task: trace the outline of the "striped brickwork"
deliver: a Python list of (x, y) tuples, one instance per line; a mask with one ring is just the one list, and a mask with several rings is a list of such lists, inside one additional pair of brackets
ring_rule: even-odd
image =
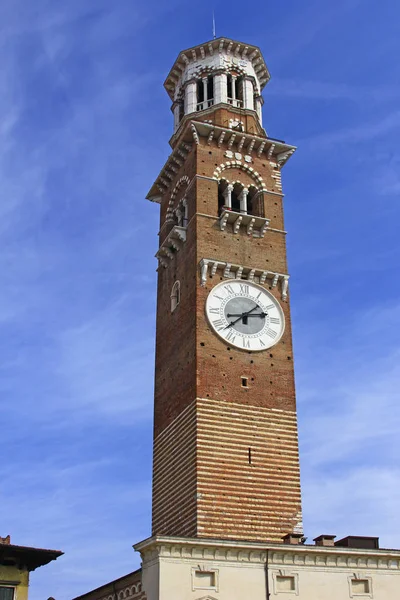
[(196, 488), (196, 445), (197, 433), (196, 418), (196, 406), (193, 402), (165, 429), (154, 439), (153, 470), (153, 511), (152, 524), (153, 534), (196, 537), (197, 533)]
[(200, 398), (197, 402), (197, 442), (198, 446), (197, 471), (199, 500), (198, 505), (198, 536), (226, 539), (235, 539), (281, 541), (283, 535), (299, 526), (301, 519), (301, 503), (296, 413), (282, 410), (254, 407)]
[(280, 541), (286, 533), (300, 527), (301, 507), (296, 413), (287, 411), (247, 406), (208, 399), (197, 399), (171, 424), (156, 438), (154, 450), (153, 509), (153, 534), (165, 535), (255, 540)]

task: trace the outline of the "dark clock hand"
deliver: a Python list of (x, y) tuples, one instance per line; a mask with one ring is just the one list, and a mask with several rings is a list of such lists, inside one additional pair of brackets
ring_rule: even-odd
[(250, 314), (246, 315), (245, 313), (237, 314), (227, 314), (227, 318), (236, 317), (241, 317), (245, 316), (252, 317), (263, 317), (267, 316), (267, 313), (262, 312), (260, 313)]
[(251, 313), (258, 308), (260, 307), (256, 304), (255, 307), (254, 307), (249, 311), (242, 313), (240, 317), (226, 326), (225, 329), (226, 329), (234, 325), (244, 317), (247, 317)]

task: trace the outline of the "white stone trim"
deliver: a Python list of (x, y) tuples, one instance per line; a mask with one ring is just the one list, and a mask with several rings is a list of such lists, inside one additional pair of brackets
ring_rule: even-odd
[[(239, 160), (235, 159), (221, 164), (215, 169), (213, 176), (216, 181), (220, 181), (226, 178), (222, 177), (222, 173), (227, 170), (233, 169), (237, 169), (242, 170), (248, 174), (257, 184), (256, 188), (261, 191), (268, 192), (268, 191), (262, 177), (254, 168), (243, 163)], [(229, 183), (235, 183), (230, 181), (229, 181)]]
[[(348, 576), (349, 594), (350, 598), (356, 598), (360, 599), (365, 598), (373, 598), (373, 586), (372, 577), (368, 576), (363, 573), (357, 572), (352, 575)], [(353, 592), (353, 586), (352, 584), (354, 580), (364, 580), (368, 581), (369, 592), (365, 593), (361, 593)]]
[(175, 225), (172, 229), (161, 245), (155, 256), (159, 259), (159, 264), (165, 268), (167, 268), (169, 262), (174, 258), (176, 253), (180, 250), (183, 244), (186, 240), (186, 227), (183, 227)]
[[(191, 568), (192, 591), (203, 590), (211, 590), (219, 593), (219, 569), (211, 568), (208, 565), (200, 564)], [(201, 572), (206, 572), (213, 573), (215, 578), (215, 586), (195, 586), (195, 574), (200, 571)]]
[[(270, 220), (266, 218), (244, 213), (239, 213), (228, 208), (222, 210), (219, 220), (219, 226), (221, 231), (225, 231), (228, 223), (231, 223), (233, 232), (235, 234), (239, 231), (241, 224), (246, 230), (247, 235), (257, 238), (263, 238), (270, 224)], [(226, 206), (230, 208), (230, 197), (226, 199)]]
[(271, 287), (277, 287), (279, 281), (281, 285), (281, 295), (284, 302), (287, 298), (288, 292), (289, 275), (275, 272), (260, 268), (252, 267), (244, 265), (229, 263), (220, 259), (206, 258), (202, 258), (199, 264), (200, 270), (200, 284), (203, 288), (210, 277), (213, 278), (217, 273), (219, 268), (223, 277), (228, 279), (241, 278), (244, 271), (246, 275), (246, 279), (253, 281), (255, 277), (259, 278), (260, 285), (264, 285), (267, 279), (271, 280)]
[[(286, 569), (280, 569), (271, 571), (272, 578), (273, 582), (273, 588), (274, 594), (278, 595), (285, 594), (283, 595), (290, 594), (294, 596), (299, 596), (299, 576), (298, 572), (294, 572)], [(278, 583), (276, 579), (280, 577), (290, 577), (294, 579), (294, 590), (282, 591), (278, 589)]]
[(289, 568), (294, 565), (298, 567), (303, 566), (312, 566), (318, 569), (339, 568), (365, 569), (389, 572), (400, 571), (400, 550), (373, 550), (338, 547), (329, 547), (308, 545), (270, 544), (266, 543), (194, 538), (178, 538), (163, 536), (155, 536), (137, 544), (133, 547), (143, 555), (149, 553), (154, 557), (174, 558), (180, 560), (187, 560), (194, 559), (201, 561), (215, 560), (234, 563), (241, 562), (252, 563), (256, 565), (265, 564), (268, 551), (268, 561), (270, 566)]

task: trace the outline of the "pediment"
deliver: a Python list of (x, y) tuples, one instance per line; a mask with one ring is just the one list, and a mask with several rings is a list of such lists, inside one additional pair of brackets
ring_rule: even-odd
[(198, 600), (216, 600), (218, 599), (209, 595), (205, 596), (195, 599)]

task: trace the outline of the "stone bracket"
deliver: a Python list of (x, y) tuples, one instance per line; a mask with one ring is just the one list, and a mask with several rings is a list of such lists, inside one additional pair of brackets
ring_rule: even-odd
[(186, 227), (174, 226), (170, 232), (161, 245), (158, 251), (155, 256), (159, 260), (159, 264), (165, 268), (168, 266), (169, 262), (173, 259), (175, 255), (181, 248), (183, 244), (186, 240)]
[(270, 223), (270, 219), (233, 211), (225, 208), (222, 212), (219, 218), (219, 226), (221, 231), (227, 230), (227, 225), (232, 224), (232, 233), (237, 234), (241, 226), (245, 227), (247, 235), (255, 237), (264, 237)]
[(233, 278), (259, 282), (263, 286), (267, 280), (270, 280), (270, 285), (273, 287), (280, 285), (282, 300), (286, 301), (288, 294), (289, 275), (243, 265), (234, 264), (216, 259), (204, 258), (199, 262), (201, 279), (200, 283), (203, 288), (206, 284), (208, 279), (214, 277), (220, 270), (220, 275), (227, 279), (233, 279)]

